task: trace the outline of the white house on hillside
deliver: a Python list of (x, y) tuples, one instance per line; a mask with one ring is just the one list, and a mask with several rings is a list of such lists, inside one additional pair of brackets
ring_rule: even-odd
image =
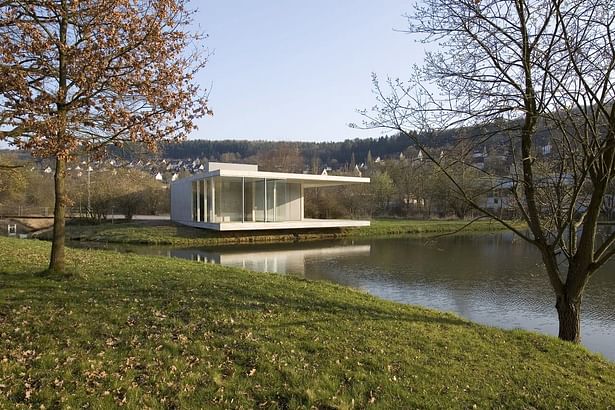
[(258, 171), (258, 165), (220, 163), (210, 162), (203, 173), (180, 179), (171, 183), (171, 220), (189, 226), (225, 231), (244, 230), (351, 227), (368, 226), (370, 221), (328, 219), (304, 219), (304, 189), (340, 185), (369, 183), (369, 178), (301, 174)]

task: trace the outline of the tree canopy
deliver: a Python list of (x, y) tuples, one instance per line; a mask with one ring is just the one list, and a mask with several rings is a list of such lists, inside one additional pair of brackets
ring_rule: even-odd
[(66, 161), (78, 153), (99, 150), (110, 144), (120, 145), (128, 141), (143, 143), (154, 149), (160, 140), (180, 140), (195, 128), (194, 119), (210, 112), (205, 95), (195, 82), (195, 74), (204, 66), (206, 59), (200, 44), (203, 37), (189, 30), (193, 13), (182, 0), (43, 0), (26, 2), (6, 0), (0, 3), (0, 139), (7, 139), (16, 147), (29, 150), (35, 156), (56, 158), (55, 187), (56, 194), (54, 236), (50, 268), (63, 272), (64, 209), (67, 204), (64, 182)]

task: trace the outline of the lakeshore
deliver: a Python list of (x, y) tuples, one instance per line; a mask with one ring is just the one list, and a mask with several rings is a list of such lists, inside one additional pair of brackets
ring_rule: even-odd
[[(184, 246), (209, 246), (246, 243), (277, 243), (349, 238), (386, 237), (392, 236), (449, 234), (459, 232), (485, 232), (506, 230), (501, 224), (493, 221), (478, 221), (471, 223), (461, 220), (413, 220), (380, 219), (372, 220), (370, 226), (357, 228), (312, 229), (244, 232), (221, 232), (184, 226), (163, 220), (149, 220), (95, 224), (70, 223), (66, 229), (67, 240), (76, 241), (133, 244)], [(38, 235), (42, 239), (47, 239), (49, 233)], [(515, 226), (523, 226), (519, 222)]]

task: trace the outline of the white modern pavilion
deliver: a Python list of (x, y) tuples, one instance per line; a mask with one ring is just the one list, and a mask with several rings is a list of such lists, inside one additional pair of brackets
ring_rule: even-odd
[(258, 165), (237, 164), (210, 162), (203, 173), (180, 179), (171, 183), (171, 220), (185, 225), (222, 231), (352, 227), (369, 226), (370, 222), (363, 220), (313, 219), (304, 218), (304, 189), (341, 185), (370, 183), (370, 178), (269, 172), (258, 171)]

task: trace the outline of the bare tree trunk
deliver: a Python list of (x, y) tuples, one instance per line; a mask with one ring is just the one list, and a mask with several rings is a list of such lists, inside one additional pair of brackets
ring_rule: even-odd
[[(65, 179), (66, 157), (60, 151), (56, 151), (56, 165), (54, 177), (55, 192), (54, 219), (52, 245), (49, 268), (50, 272), (61, 273), (65, 273), (65, 216), (66, 198)], [(57, 107), (60, 126), (56, 137), (59, 144), (63, 146), (65, 143), (67, 120), (66, 98), (67, 94), (67, 59), (64, 46), (67, 44), (68, 21), (67, 20), (68, 8), (66, 0), (61, 1), (62, 12), (60, 22), (59, 38), (60, 42), (58, 46), (59, 58), (58, 77), (59, 85)]]
[(64, 249), (65, 235), (65, 212), (66, 202), (65, 175), (66, 159), (56, 158), (56, 166), (54, 178), (55, 188), (55, 196), (54, 219), (52, 245), (49, 268), (51, 272), (64, 273), (65, 269), (65, 253)]
[(580, 311), (581, 303), (580, 299), (572, 300), (565, 295), (557, 296), (556, 306), (559, 322), (559, 333), (558, 337), (563, 340), (578, 343), (580, 342)]

